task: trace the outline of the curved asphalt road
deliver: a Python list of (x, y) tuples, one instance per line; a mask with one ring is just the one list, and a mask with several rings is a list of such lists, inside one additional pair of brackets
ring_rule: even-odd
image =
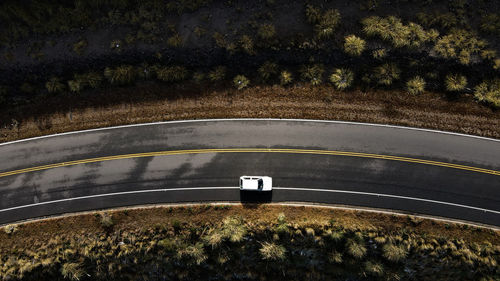
[[(477, 137), (397, 127), (339, 122), (292, 120), (243, 119), (170, 122), (85, 131), (0, 144), (0, 224), (55, 214), (120, 206), (155, 203), (213, 201), (294, 201), (339, 204), (389, 209), (459, 219), (500, 226), (500, 141)], [(241, 194), (237, 188), (239, 175), (272, 175), (275, 189), (270, 195)], [(83, 159), (97, 158), (106, 157), (84, 163)], [(123, 155), (113, 160), (109, 157)], [(36, 167), (30, 171), (22, 170)], [(58, 164), (50, 167), (43, 165)]]

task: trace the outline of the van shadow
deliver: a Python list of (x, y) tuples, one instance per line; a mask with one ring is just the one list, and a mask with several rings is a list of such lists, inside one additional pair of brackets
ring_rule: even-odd
[(241, 203), (245, 204), (249, 203), (254, 204), (264, 203), (268, 203), (272, 201), (272, 191), (258, 192), (260, 191), (244, 191), (240, 190), (240, 199)]

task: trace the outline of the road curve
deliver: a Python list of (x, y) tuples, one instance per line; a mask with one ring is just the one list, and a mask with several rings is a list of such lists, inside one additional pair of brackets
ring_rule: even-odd
[[(459, 219), (500, 226), (500, 140), (411, 128), (345, 122), (300, 120), (255, 119), (231, 120), (208, 120), (167, 122), (91, 130), (0, 144), (0, 224), (63, 213), (132, 205), (156, 203), (221, 201), (268, 201), (277, 202), (294, 201), (349, 205), (387, 209)], [(267, 195), (239, 193), (237, 178), (243, 174), (272, 176), (275, 190)]]

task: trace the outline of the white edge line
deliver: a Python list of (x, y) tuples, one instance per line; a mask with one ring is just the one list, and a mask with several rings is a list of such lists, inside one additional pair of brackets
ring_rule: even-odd
[(345, 124), (367, 126), (381, 127), (411, 130), (428, 132), (459, 136), (480, 139), (489, 141), (500, 142), (500, 139), (496, 139), (478, 136), (459, 133), (444, 131), (429, 129), (392, 125), (346, 121), (328, 120), (304, 119), (290, 119), (268, 118), (230, 118), (228, 119), (204, 119), (182, 120), (176, 120), (146, 123), (124, 125), (75, 131), (42, 136), (18, 140), (2, 143), (0, 143), (0, 146), (23, 142), (32, 141), (46, 138), (83, 133), (116, 129), (132, 127), (147, 126), (168, 124), (185, 123), (208, 122), (238, 121), (272, 121), (295, 122), (305, 122), (326, 123)]
[[(240, 189), (238, 187), (194, 187), (190, 188), (177, 188), (165, 189), (143, 190), (121, 192), (102, 194), (91, 195), (57, 200), (42, 202), (8, 208), (0, 210), (0, 213), (20, 209), (38, 206), (71, 201), (86, 199), (123, 195), (145, 193), (175, 191), (205, 190), (207, 190)], [(453, 203), (428, 199), (419, 198), (395, 195), (364, 192), (355, 191), (337, 190), (321, 189), (303, 188), (281, 187), (275, 187), (272, 189), (279, 190), (306, 191), (322, 192), (341, 193), (362, 195), (392, 198), (407, 200), (419, 201), (431, 203), (451, 206), (475, 210), (497, 214), (500, 214), (500, 211), (491, 210), (477, 207)]]

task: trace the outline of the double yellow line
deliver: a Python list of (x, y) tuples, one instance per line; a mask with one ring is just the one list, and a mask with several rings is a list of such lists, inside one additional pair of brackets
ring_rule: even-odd
[(101, 157), (57, 163), (22, 169), (0, 173), (0, 177), (4, 177), (19, 174), (68, 166), (106, 161), (146, 157), (163, 156), (175, 155), (194, 154), (219, 153), (277, 153), (300, 154), (328, 155), (366, 158), (387, 160), (414, 163), (451, 168), (500, 176), (500, 171), (492, 170), (469, 166), (455, 164), (421, 159), (375, 154), (351, 152), (323, 150), (289, 149), (257, 148), (235, 148), (231, 149), (206, 149), (184, 150), (163, 151), (155, 152), (140, 153)]

